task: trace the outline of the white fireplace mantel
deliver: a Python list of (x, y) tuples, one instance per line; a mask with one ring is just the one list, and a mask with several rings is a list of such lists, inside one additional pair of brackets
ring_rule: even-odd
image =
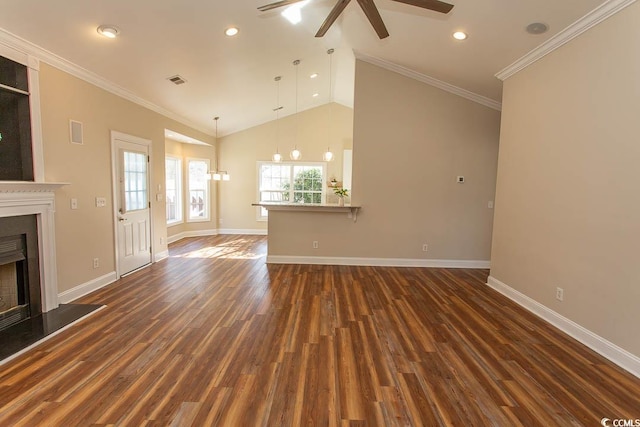
[(68, 183), (23, 182), (15, 181), (0, 181), (0, 217), (7, 217), (25, 215), (37, 215), (40, 268), (40, 278), (42, 302), (42, 311), (46, 312), (58, 308), (58, 297), (54, 217), (55, 207), (55, 198), (54, 191)]

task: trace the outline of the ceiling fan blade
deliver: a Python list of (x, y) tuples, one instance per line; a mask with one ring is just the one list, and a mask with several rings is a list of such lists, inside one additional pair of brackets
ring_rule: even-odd
[(449, 12), (453, 9), (454, 5), (449, 4), (438, 0), (392, 0), (394, 1), (403, 3), (431, 10), (445, 14)]
[(281, 0), (276, 2), (265, 5), (258, 7), (258, 10), (263, 12), (278, 8), (280, 7), (289, 5), (297, 3), (304, 0)]
[(345, 8), (349, 4), (350, 0), (339, 0), (325, 20), (316, 34), (315, 37), (323, 37), (328, 30)]
[(357, 0), (371, 24), (381, 40), (389, 36), (388, 32), (385, 25), (373, 0)]

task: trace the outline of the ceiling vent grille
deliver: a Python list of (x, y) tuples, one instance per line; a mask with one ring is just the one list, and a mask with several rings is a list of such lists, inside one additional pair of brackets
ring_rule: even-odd
[(173, 76), (168, 78), (168, 80), (177, 85), (180, 85), (186, 83), (186, 80), (182, 77), (179, 75), (175, 75)]

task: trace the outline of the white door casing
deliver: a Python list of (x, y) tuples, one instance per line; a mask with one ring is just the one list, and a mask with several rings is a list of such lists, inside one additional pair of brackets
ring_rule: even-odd
[(151, 141), (112, 131), (112, 160), (113, 170), (114, 208), (116, 247), (116, 270), (119, 277), (151, 263), (152, 256), (151, 250), (150, 189), (149, 173), (150, 169), (150, 149)]

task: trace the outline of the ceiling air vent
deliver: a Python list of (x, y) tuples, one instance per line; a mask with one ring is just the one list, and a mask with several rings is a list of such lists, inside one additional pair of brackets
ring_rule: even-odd
[(182, 77), (179, 75), (174, 75), (176, 76), (169, 77), (168, 80), (177, 85), (180, 85), (186, 83), (186, 80)]

